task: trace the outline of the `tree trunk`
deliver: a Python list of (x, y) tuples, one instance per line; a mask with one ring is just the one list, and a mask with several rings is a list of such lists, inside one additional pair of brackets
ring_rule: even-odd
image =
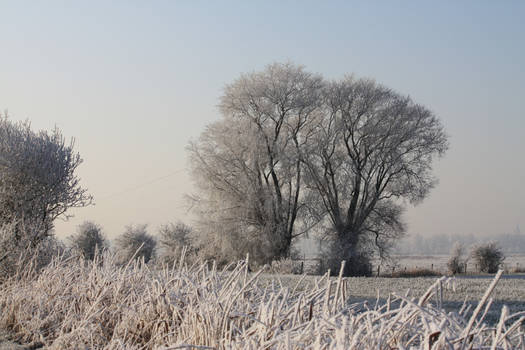
[(360, 251), (358, 243), (359, 239), (359, 234), (354, 230), (344, 228), (337, 232), (336, 237), (331, 243), (328, 254), (327, 263), (331, 275), (336, 275), (340, 272), (341, 261), (346, 261), (345, 268), (343, 272), (343, 276), (370, 276), (372, 273), (372, 268), (369, 253), (362, 251)]

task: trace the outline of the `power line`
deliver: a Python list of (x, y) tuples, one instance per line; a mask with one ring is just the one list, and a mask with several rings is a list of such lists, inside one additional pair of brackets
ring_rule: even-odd
[(136, 185), (117, 192), (100, 197), (101, 200), (106, 199), (127, 193), (144, 187), (175, 175), (187, 169), (180, 169), (178, 170), (177, 170), (167, 174), (153, 179)]

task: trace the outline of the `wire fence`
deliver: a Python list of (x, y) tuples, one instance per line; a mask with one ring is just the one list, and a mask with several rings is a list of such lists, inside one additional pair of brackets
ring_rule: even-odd
[[(418, 264), (405, 264), (399, 263), (392, 265), (385, 265), (375, 264), (372, 269), (372, 276), (378, 276), (389, 277), (417, 275), (445, 275), (449, 274), (446, 262), (438, 261), (434, 262), (421, 262)], [(325, 273), (328, 267), (327, 263), (322, 258), (310, 257), (297, 258), (292, 259), (294, 272), (298, 274), (319, 275)], [(525, 273), (525, 264), (516, 261), (505, 263), (501, 266), (506, 273)], [(479, 267), (477, 263), (467, 261), (462, 267), (463, 274), (468, 275), (479, 274)]]

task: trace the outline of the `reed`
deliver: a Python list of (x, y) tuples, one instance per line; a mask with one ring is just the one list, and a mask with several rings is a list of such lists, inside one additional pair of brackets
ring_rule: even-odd
[(525, 349), (523, 324), (525, 312), (511, 314), (504, 308), (497, 326), (487, 326), (483, 318), (490, 303), (491, 286), (473, 314), (468, 314), (469, 307), (463, 307), (456, 312), (447, 312), (440, 308), (443, 289), (453, 285), (454, 278), (442, 277), (420, 298), (391, 294), (385, 303), (377, 303), (373, 308), (364, 303), (348, 304), (347, 278), (322, 276), (315, 281), (314, 287), (302, 290), (275, 283), (260, 282), (261, 271), (248, 274), (248, 266), (245, 260), (223, 270), (217, 270), (216, 265), (204, 262), (191, 265), (182, 262), (156, 270), (135, 259), (125, 266), (117, 264), (113, 255), (107, 253), (91, 262), (78, 258), (56, 259), (42, 271), (15, 276), (0, 286), (0, 327), (9, 331), (17, 342), (52, 349), (329, 349)]

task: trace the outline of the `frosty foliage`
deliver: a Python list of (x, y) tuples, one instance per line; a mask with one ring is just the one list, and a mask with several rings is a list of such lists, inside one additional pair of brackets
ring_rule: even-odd
[(186, 348), (207, 349), (458, 349), (521, 349), (525, 348), (523, 327), (524, 312), (513, 314), (504, 306), (499, 321), (495, 327), (484, 322), (486, 311), (491, 302), (489, 298), (500, 276), (491, 284), (474, 310), (467, 316), (469, 308), (463, 307), (453, 312), (446, 312), (441, 308), (443, 292), (453, 280), (439, 279), (418, 298), (403, 294), (391, 294), (386, 301), (373, 306), (366, 303), (349, 304), (348, 285), (351, 281), (344, 278), (331, 279), (326, 275), (315, 280), (311, 288), (305, 290), (293, 286), (287, 287), (275, 280), (271, 282), (261, 280), (261, 272), (250, 274), (246, 263), (242, 261), (223, 271), (207, 263), (189, 265), (183, 264), (155, 271), (137, 259), (124, 266), (115, 263), (113, 255), (106, 255), (102, 261), (87, 262), (82, 259), (57, 259), (39, 274), (28, 272), (10, 280), (0, 287), (0, 328), (9, 330), (17, 340), (34, 348), (59, 349), (182, 349)]
[(162, 264), (173, 264), (179, 260), (184, 249), (186, 249), (185, 254), (186, 260), (195, 258), (196, 252), (192, 241), (193, 231), (191, 227), (181, 222), (175, 224), (173, 223), (166, 224), (161, 226), (158, 232), (158, 262)]
[(194, 208), (199, 215), (198, 231), (203, 236), (202, 241), (223, 242), (214, 257), (227, 261), (237, 258), (236, 251), (242, 256), (247, 253), (258, 263), (268, 263), (275, 258), (289, 257), (292, 239), (301, 233), (296, 230), (306, 225), (306, 206), (301, 192), (304, 186), (300, 152), (310, 132), (308, 123), (315, 118), (320, 99), (321, 77), (291, 64), (275, 64), (260, 72), (243, 75), (225, 88), (220, 104), (223, 119), (209, 125), (197, 141), (190, 144), (189, 149), (193, 177), (200, 191), (194, 198)]
[(56, 127), (52, 132), (42, 131), (36, 132), (31, 129), (29, 122), (11, 122), (6, 114), (0, 114), (0, 274), (2, 279), (31, 264), (39, 268), (47, 263), (54, 254), (61, 253), (65, 248), (53, 236), (53, 221), (58, 217), (67, 217), (66, 212), (70, 207), (81, 207), (91, 203), (92, 198), (81, 186), (75, 172), (82, 161), (78, 153), (75, 153), (73, 139), (68, 143)]
[(147, 225), (130, 225), (126, 227), (125, 232), (116, 238), (115, 245), (116, 253), (121, 264), (125, 264), (132, 259), (143, 259), (146, 264), (148, 262), (155, 257), (157, 243), (154, 237), (147, 232)]
[(505, 257), (500, 247), (496, 241), (489, 241), (491, 242), (482, 243), (474, 245), (471, 249), (470, 254), (474, 262), (478, 268), (479, 272), (490, 273), (495, 273), (500, 268), (504, 261)]
[(464, 255), (465, 253), (463, 245), (459, 242), (455, 242), (452, 248), (449, 259), (447, 263), (447, 267), (450, 274), (454, 275), (464, 273), (466, 272), (466, 267), (467, 259)]
[(308, 232), (313, 232), (332, 240), (334, 261), (352, 260), (344, 274), (365, 273), (373, 254), (386, 259), (394, 241), (403, 235), (405, 228), (402, 218), (405, 202), (417, 203), (423, 200), (435, 184), (432, 168), (433, 159), (444, 154), (448, 147), (447, 136), (440, 121), (431, 111), (400, 94), (371, 80), (346, 77), (337, 81), (330, 81), (291, 63), (274, 63), (261, 71), (242, 75), (226, 87), (220, 99), (221, 119), (209, 125), (199, 138), (189, 146), (192, 173), (199, 192), (192, 197), (192, 205), (199, 218), (198, 229), (202, 242), (213, 241), (218, 248), (213, 256), (224, 261), (238, 258), (248, 252), (259, 263), (268, 263), (276, 259), (289, 257), (293, 239)]
[(38, 246), (34, 244), (34, 237), (41, 233), (41, 228), (13, 223), (8, 223), (0, 226), (0, 284), (12, 276), (19, 275), (29, 268), (38, 271), (45, 266), (50, 263), (53, 257), (67, 254), (67, 250), (63, 243), (58, 240), (52, 235), (48, 235), (44, 238), (40, 238)]
[(87, 260), (94, 260), (95, 255), (103, 253), (102, 251), (109, 248), (109, 243), (102, 231), (101, 227), (95, 223), (90, 221), (86, 221), (77, 227), (77, 232), (68, 238), (71, 248), (75, 251), (80, 253)]
[(300, 274), (301, 272), (301, 266), (299, 261), (295, 261), (289, 258), (283, 258), (281, 259), (272, 261), (271, 265), (270, 266), (270, 270), (272, 273), (281, 274)]
[[(24, 239), (20, 236), (26, 233), (32, 234), (31, 245), (37, 245), (38, 241), (50, 234), (53, 227), (53, 220), (60, 216), (65, 216), (66, 211), (72, 207), (82, 207), (91, 203), (92, 198), (80, 185), (75, 171), (82, 161), (78, 153), (74, 152), (74, 140), (67, 143), (59, 130), (55, 128), (52, 132), (42, 131), (36, 132), (32, 130), (28, 122), (11, 122), (6, 115), (0, 115), (0, 224), (14, 223), (14, 239)], [(34, 231), (35, 227), (39, 229), (38, 233)]]

